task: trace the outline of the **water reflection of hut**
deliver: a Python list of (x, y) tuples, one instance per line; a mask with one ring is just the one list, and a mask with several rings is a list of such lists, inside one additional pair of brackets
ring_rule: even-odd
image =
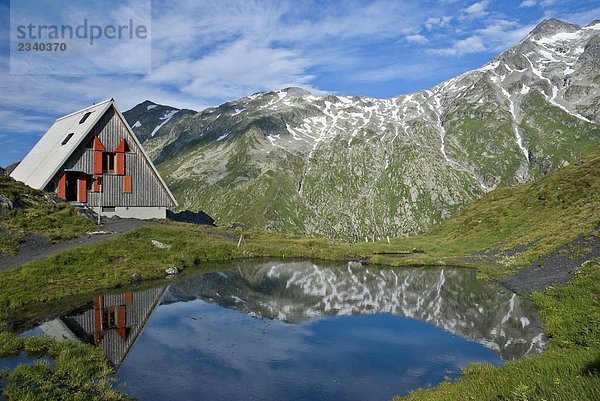
[(96, 345), (102, 348), (113, 365), (117, 368), (122, 363), (164, 292), (165, 288), (152, 288), (146, 290), (134, 292), (129, 291), (122, 294), (108, 294), (95, 297), (91, 308), (80, 314), (62, 317), (41, 325), (41, 329), (48, 335), (54, 338), (76, 340)]

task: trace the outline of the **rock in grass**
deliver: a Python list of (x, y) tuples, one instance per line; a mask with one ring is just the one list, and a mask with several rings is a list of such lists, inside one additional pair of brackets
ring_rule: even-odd
[(13, 204), (9, 199), (9, 198), (2, 194), (0, 194), (0, 212), (4, 211), (5, 210), (11, 210), (14, 208)]
[(165, 272), (168, 274), (166, 275), (175, 275), (179, 274), (180, 271), (179, 270), (177, 267), (170, 267), (166, 269), (165, 268)]
[(162, 249), (170, 249), (171, 247), (171, 245), (163, 243), (159, 241), (155, 240), (151, 240), (152, 244), (157, 248)]
[(137, 272), (135, 272), (132, 274), (132, 278), (135, 283), (141, 283), (142, 279), (141, 275)]

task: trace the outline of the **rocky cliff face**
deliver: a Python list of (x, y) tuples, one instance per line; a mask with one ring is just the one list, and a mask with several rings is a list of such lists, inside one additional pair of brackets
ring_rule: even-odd
[(175, 123), (186, 116), (195, 115), (196, 111), (185, 109), (178, 109), (173, 107), (157, 104), (150, 101), (146, 100), (133, 108), (123, 113), (124, 116), (134, 131), (141, 142), (145, 142), (157, 135), (161, 135), (165, 132), (169, 132), (174, 127)]
[(495, 188), (532, 180), (598, 147), (600, 141), (600, 22), (581, 27), (556, 20), (546, 20), (516, 45), (477, 70), (470, 71), (424, 91), (388, 99), (327, 95), (317, 96), (298, 88), (256, 94), (181, 118), (149, 135), (127, 116), (183, 208), (204, 210), (223, 225), (236, 221), (279, 230), (336, 237), (356, 241), (415, 233), (429, 228), (452, 214), (463, 204)]

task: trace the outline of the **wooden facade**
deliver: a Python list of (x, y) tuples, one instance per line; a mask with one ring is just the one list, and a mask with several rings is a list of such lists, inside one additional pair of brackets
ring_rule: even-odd
[[(111, 106), (86, 136), (64, 164), (51, 182), (49, 190), (56, 190), (59, 195), (67, 200), (86, 204), (92, 208), (133, 207), (163, 207), (174, 206), (174, 202), (136, 140), (133, 139), (127, 125), (115, 108)], [(108, 172), (105, 158), (115, 165)], [(76, 185), (78, 189), (69, 191), (69, 186)]]
[(48, 335), (58, 339), (65, 339), (76, 340), (95, 345), (103, 349), (113, 366), (118, 368), (121, 364), (138, 337), (153, 311), (158, 304), (165, 290), (164, 286), (135, 292), (127, 292), (123, 294), (108, 294), (95, 297), (90, 308), (82, 313), (56, 319), (41, 325), (42, 330)]

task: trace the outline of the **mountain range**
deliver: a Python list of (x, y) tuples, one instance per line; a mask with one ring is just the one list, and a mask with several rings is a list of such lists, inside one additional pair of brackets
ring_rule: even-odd
[(204, 210), (220, 224), (239, 222), (254, 226), (310, 235), (322, 235), (354, 241), (379, 239), (424, 231), (452, 215), (463, 205), (496, 188), (534, 180), (598, 148), (600, 139), (600, 20), (583, 27), (552, 19), (542, 22), (518, 43), (480, 68), (465, 73), (423, 91), (387, 99), (329, 94), (317, 95), (298, 88), (259, 93), (198, 112), (144, 102), (124, 114), (184, 209)]

